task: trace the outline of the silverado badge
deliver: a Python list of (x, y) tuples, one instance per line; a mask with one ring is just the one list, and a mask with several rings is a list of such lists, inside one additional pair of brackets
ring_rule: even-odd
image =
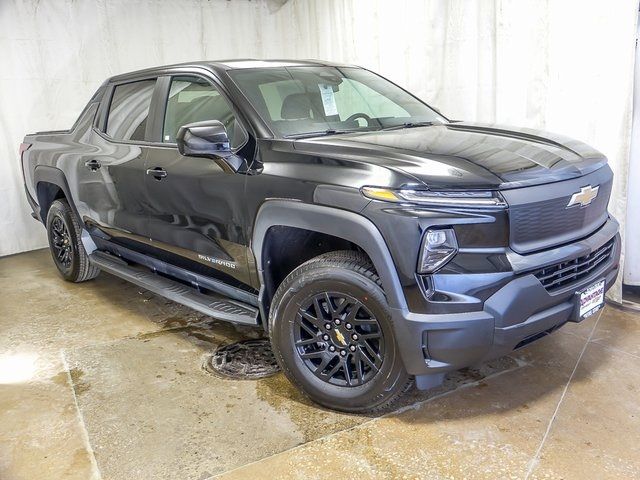
[(566, 208), (568, 208), (579, 204), (581, 207), (585, 207), (591, 203), (596, 197), (598, 193), (599, 186), (591, 187), (593, 186), (589, 185), (581, 188), (580, 192), (574, 193), (571, 198)]

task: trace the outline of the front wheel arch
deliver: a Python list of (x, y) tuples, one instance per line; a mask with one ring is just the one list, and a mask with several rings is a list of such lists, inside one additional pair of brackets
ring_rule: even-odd
[(267, 320), (273, 292), (267, 290), (265, 283), (265, 274), (268, 260), (268, 252), (265, 248), (269, 230), (276, 226), (292, 227), (331, 236), (346, 242), (364, 253), (370, 260), (378, 276), (390, 307), (394, 309), (407, 310), (407, 305), (391, 254), (380, 232), (374, 224), (362, 215), (341, 209), (289, 200), (269, 200), (262, 205), (257, 214), (252, 234), (252, 249), (256, 259), (256, 263), (261, 286), (260, 293), (261, 317)]

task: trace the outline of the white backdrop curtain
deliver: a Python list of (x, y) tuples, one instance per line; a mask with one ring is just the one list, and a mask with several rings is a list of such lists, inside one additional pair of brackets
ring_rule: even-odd
[[(640, 49), (636, 45), (633, 100), (632, 134), (629, 158), (628, 192), (626, 236), (628, 246), (624, 264), (624, 283), (629, 285), (640, 286), (640, 188), (633, 188), (633, 186), (640, 186)], [(636, 38), (640, 38), (640, 23), (636, 28)]]
[[(623, 224), (626, 217), (626, 186), (631, 126), (631, 108), (637, 0), (593, 1), (491, 0), (251, 0), (83, 0), (0, 0), (0, 251), (0, 256), (45, 246), (44, 230), (29, 217), (29, 209), (24, 196), (17, 150), (24, 133), (38, 130), (68, 128), (98, 85), (110, 75), (144, 67), (191, 60), (247, 57), (260, 58), (318, 58), (359, 64), (379, 72), (421, 96), (451, 118), (535, 127), (570, 135), (595, 146), (607, 155), (616, 175), (610, 210)], [(620, 300), (620, 287), (613, 290), (612, 298)]]

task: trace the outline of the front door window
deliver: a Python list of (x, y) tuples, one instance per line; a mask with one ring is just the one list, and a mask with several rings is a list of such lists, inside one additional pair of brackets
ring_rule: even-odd
[(218, 120), (225, 126), (232, 148), (241, 146), (245, 139), (244, 131), (238, 124), (232, 109), (227, 101), (214, 86), (205, 80), (195, 77), (174, 77), (172, 80), (167, 103), (162, 137), (164, 143), (175, 143), (178, 130), (181, 126), (192, 123), (209, 120)]

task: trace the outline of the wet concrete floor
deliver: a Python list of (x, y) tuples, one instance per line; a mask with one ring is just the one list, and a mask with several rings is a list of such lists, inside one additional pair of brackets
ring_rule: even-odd
[(261, 336), (259, 331), (231, 326), (170, 302), (104, 273), (91, 283), (69, 284), (58, 277), (47, 250), (0, 258), (0, 479), (101, 479), (318, 478), (640, 478), (640, 315), (608, 306), (599, 314), (579, 324), (569, 324), (556, 333), (509, 356), (449, 375), (441, 388), (427, 392), (412, 392), (393, 410), (377, 416), (345, 415), (317, 407), (299, 394), (281, 374), (259, 380), (234, 380), (212, 374), (203, 367), (208, 356), (220, 344)]

